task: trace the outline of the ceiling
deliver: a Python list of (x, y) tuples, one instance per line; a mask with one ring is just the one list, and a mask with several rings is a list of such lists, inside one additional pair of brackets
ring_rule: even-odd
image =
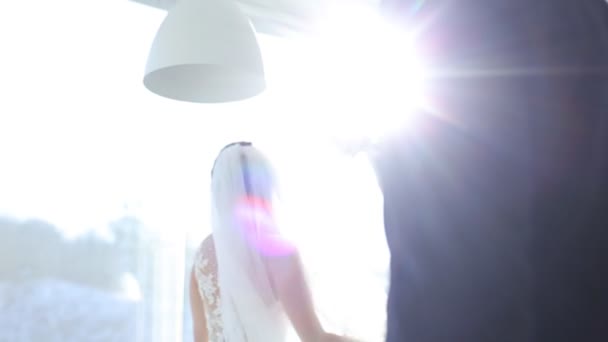
[[(241, 5), (246, 14), (247, 14), (258, 32), (275, 35), (286, 35), (291, 33), (307, 31), (311, 29), (312, 24), (316, 18), (318, 18), (330, 7), (342, 4), (361, 4), (374, 6), (378, 4), (381, 0), (237, 0)], [(166, 10), (170, 9), (178, 0), (129, 0), (160, 9)]]

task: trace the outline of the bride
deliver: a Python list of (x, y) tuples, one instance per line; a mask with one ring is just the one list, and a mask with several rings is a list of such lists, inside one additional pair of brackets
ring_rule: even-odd
[(191, 277), (190, 294), (194, 328), (195, 342), (286, 342), (290, 322), (301, 341), (310, 342), (350, 341), (345, 338), (329, 333), (324, 330), (316, 313), (297, 249), (278, 233), (272, 203), (275, 187), (273, 171), (267, 159), (249, 142), (236, 142), (223, 147), (212, 168), (211, 195), (212, 234), (203, 241), (196, 255)]

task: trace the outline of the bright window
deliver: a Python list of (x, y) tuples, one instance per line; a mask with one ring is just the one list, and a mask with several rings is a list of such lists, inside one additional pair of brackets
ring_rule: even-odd
[(3, 46), (0, 67), (0, 241), (0, 341), (191, 341), (186, 285), (193, 249), (208, 232), (208, 186), (210, 170), (215, 155), (224, 144), (235, 140), (250, 139), (265, 147), (287, 178), (285, 196), (294, 207), (292, 220), (300, 224), (291, 228), (304, 242), (322, 238), (327, 250), (310, 257), (315, 260), (328, 260), (332, 244), (348, 242), (343, 255), (363, 255), (360, 260), (334, 260), (334, 265), (351, 262), (360, 272), (377, 273), (383, 287), (387, 257), (383, 239), (380, 195), (368, 166), (360, 159), (353, 160), (333, 154), (298, 123), (306, 114), (302, 106), (280, 85), (298, 61), (289, 46), (279, 38), (260, 37), (269, 80), (269, 92), (253, 100), (221, 105), (197, 105), (171, 101), (149, 93), (142, 85), (143, 70), (150, 43), (165, 13), (125, 0), (58, 0), (54, 1), (14, 1), (4, 4), (0, 16), (0, 40)]

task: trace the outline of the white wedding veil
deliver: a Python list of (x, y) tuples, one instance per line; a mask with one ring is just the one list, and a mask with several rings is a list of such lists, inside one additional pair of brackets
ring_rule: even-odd
[(274, 172), (268, 160), (249, 143), (240, 142), (228, 145), (222, 150), (217, 158), (212, 172), (211, 198), (212, 229), (218, 264), (218, 278), (221, 297), (221, 310), (225, 340), (232, 342), (284, 342), (287, 330), (287, 323), (274, 293), (269, 273), (264, 261), (265, 245), (259, 243), (264, 234), (275, 227), (272, 216), (272, 199), (275, 188)]

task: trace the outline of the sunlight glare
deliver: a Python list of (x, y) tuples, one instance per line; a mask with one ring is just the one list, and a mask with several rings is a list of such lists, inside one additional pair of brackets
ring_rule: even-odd
[(317, 88), (321, 102), (325, 107), (320, 113), (324, 124), (329, 124), (336, 134), (348, 137), (365, 136), (372, 139), (378, 139), (392, 128), (405, 123), (409, 112), (423, 103), (425, 69), (423, 63), (416, 56), (411, 35), (390, 23), (375, 7), (354, 4), (349, 6), (342, 5), (328, 12), (326, 18), (319, 23), (319, 36), (314, 39), (316, 46), (312, 46), (314, 57), (309, 59), (319, 78), (313, 80), (316, 84), (309, 88)]

